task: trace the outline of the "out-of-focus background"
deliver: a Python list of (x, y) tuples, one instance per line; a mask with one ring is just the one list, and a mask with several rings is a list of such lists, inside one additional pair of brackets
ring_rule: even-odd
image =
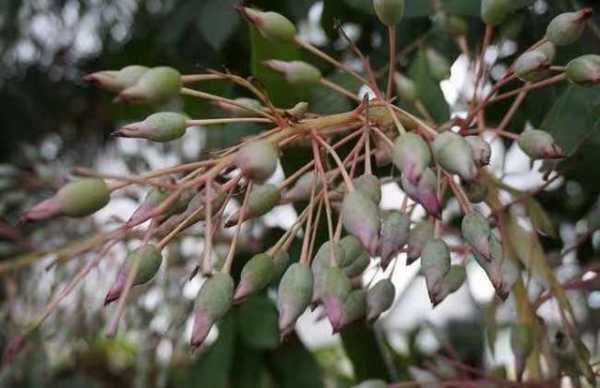
[[(328, 113), (352, 109), (352, 104), (318, 87), (300, 91), (278, 88), (278, 84), (255, 67), (255, 57), (268, 56), (273, 48), (263, 46), (234, 9), (237, 0), (1, 0), (0, 9), (0, 265), (10, 268), (13, 257), (25, 258), (34, 249), (52, 249), (128, 218), (144, 192), (133, 189), (89, 220), (22, 228), (15, 225), (20, 212), (61, 185), (75, 165), (123, 174), (166, 167), (203, 157), (207, 151), (224, 147), (261, 129), (253, 124), (191, 129), (184, 139), (163, 146), (136, 140), (110, 138), (109, 134), (121, 124), (142, 118), (157, 108), (113, 104), (112, 95), (83, 83), (84, 74), (104, 69), (117, 69), (130, 64), (173, 66), (186, 75), (212, 68), (256, 77), (273, 91), (272, 98), (282, 107), (307, 99), (313, 112)], [(208, 348), (193, 355), (189, 349), (189, 311), (202, 280), (185, 281), (202, 246), (192, 233), (169, 251), (168, 265), (130, 306), (118, 338), (106, 340), (102, 331), (109, 313), (101, 306), (104, 295), (128, 246), (121, 247), (66, 301), (13, 366), (0, 372), (0, 387), (344, 387), (357, 378), (373, 376), (402, 380), (427, 372), (408, 365), (427, 367), (428, 356), (437, 352), (458, 352), (462, 361), (480, 368), (506, 367), (513, 374), (506, 327), (516, 314), (510, 298), (505, 304), (496, 304), (492, 287), (482, 270), (473, 263), (468, 265), (468, 283), (433, 311), (416, 264), (406, 267), (403, 259), (394, 274), (398, 297), (393, 309), (372, 328), (356, 324), (341, 334), (331, 335), (329, 324), (316, 313), (302, 316), (297, 335), (280, 345), (274, 327), (276, 313), (267, 296), (253, 299), (234, 311), (210, 335)], [(600, 234), (564, 257), (558, 250), (576, 241), (588, 229), (582, 220), (596, 200), (599, 190), (600, 134), (580, 131), (598, 130), (600, 99), (598, 92), (575, 96), (582, 102), (596, 101), (581, 112), (561, 85), (532, 94), (514, 120), (515, 132), (527, 126), (563, 131), (563, 140), (572, 147), (586, 137), (581, 155), (567, 175), (540, 195), (556, 229), (556, 236), (541, 239), (560, 278), (565, 280), (598, 257)], [(387, 62), (385, 30), (371, 12), (371, 0), (252, 0), (252, 5), (283, 13), (296, 23), (303, 38), (354, 65), (347, 43), (335, 30), (338, 23), (378, 69)], [(407, 14), (397, 33), (400, 48), (422, 38), (454, 61), (451, 78), (438, 84), (418, 71), (419, 56), (410, 56), (399, 66), (428, 90), (426, 102), (436, 120), (462, 114), (473, 87), (473, 75), (454, 41), (439, 31), (423, 35), (435, 24), (434, 6), (427, 0), (407, 0)], [(579, 54), (600, 52), (600, 8), (595, 0), (519, 0), (524, 5), (501, 29), (501, 37), (484, 56), (498, 76), (514, 60), (515, 54), (541, 38), (549, 20), (557, 13), (591, 5), (597, 12), (581, 43), (560, 49), (557, 63), (562, 65)], [(78, 269), (83, 260), (46, 268), (53, 254), (30, 268), (7, 272), (0, 281), (0, 348), (44, 306), (52, 292)], [(540, 175), (520, 150), (497, 139), (491, 168), (518, 189), (534, 188), (542, 182)], [(292, 223), (297, 212), (291, 206), (279, 208), (253, 229), (244, 242), (246, 256), (270, 245), (278, 234)], [(571, 292), (586, 344), (597, 355), (600, 291), (585, 293)], [(483, 34), (478, 0), (441, 0), (443, 8), (468, 20), (470, 47), (476, 47)], [(181, 109), (194, 118), (218, 117), (219, 113), (206, 103), (183, 99), (169, 103), (171, 109)], [(383, 208), (399, 208), (403, 195), (395, 184), (384, 187)], [(223, 82), (204, 83), (202, 89), (225, 96), (238, 96), (242, 91)], [(361, 88), (314, 58), (306, 57), (333, 79), (357, 90)], [(559, 310), (552, 301), (539, 310), (550, 326), (560, 324)], [(285, 170), (303, 156), (286, 155), (274, 180), (282, 180)], [(459, 207), (451, 204), (444, 216), (449, 218)], [(297, 53), (274, 52), (282, 57), (294, 57)]]

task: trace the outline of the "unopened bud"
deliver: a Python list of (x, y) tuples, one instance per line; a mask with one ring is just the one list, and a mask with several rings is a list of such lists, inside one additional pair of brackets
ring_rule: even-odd
[(361, 254), (352, 261), (352, 263), (347, 266), (342, 268), (344, 272), (348, 277), (353, 278), (358, 276), (362, 274), (366, 270), (370, 263), (370, 255), (364, 250), (362, 254)]
[(272, 283), (276, 281), (278, 282), (281, 278), (289, 266), (290, 261), (290, 257), (287, 251), (280, 250), (274, 254), (273, 259), (273, 266), (274, 266), (272, 279), (271, 282)]
[(203, 284), (199, 291), (196, 301), (196, 307), (194, 313), (194, 318), (191, 341), (191, 346), (195, 348), (201, 346), (214, 323), (224, 317), (231, 307), (232, 303), (234, 284), (233, 280), (229, 274), (222, 272), (217, 272), (208, 278)]
[(185, 134), (187, 127), (187, 117), (183, 114), (172, 112), (159, 112), (149, 116), (143, 121), (129, 124), (112, 133), (113, 136), (131, 138), (141, 138), (151, 140), (157, 142), (168, 142), (179, 138)]
[(512, 351), (515, 357), (516, 371), (519, 382), (526, 366), (526, 361), (533, 348), (533, 333), (531, 327), (528, 325), (520, 323), (521, 324), (514, 324), (511, 329), (510, 343)]
[(241, 170), (242, 174), (248, 178), (261, 182), (269, 178), (276, 171), (278, 160), (278, 151), (274, 143), (264, 140), (247, 143), (243, 145), (237, 152), (234, 163)]
[(482, 0), (481, 5), (481, 17), (485, 24), (492, 26), (497, 26), (501, 24), (505, 21), (511, 10), (511, 5), (510, 0)]
[(396, 139), (393, 150), (393, 163), (402, 173), (403, 177), (413, 184), (417, 184), (424, 170), (428, 167), (431, 162), (431, 153), (428, 145), (422, 137), (412, 132), (407, 132)]
[(333, 326), (334, 332), (339, 332), (343, 327), (352, 323), (364, 317), (366, 313), (366, 291), (361, 289), (355, 289), (350, 292), (345, 300), (342, 308), (342, 312), (341, 319), (336, 327)]
[(282, 277), (278, 290), (279, 331), (284, 335), (292, 331), (297, 318), (304, 312), (311, 302), (313, 289), (313, 278), (311, 270), (305, 263), (294, 263), (288, 269)]
[(586, 8), (576, 12), (569, 12), (560, 14), (553, 19), (549, 24), (547, 28), (545, 37), (551, 42), (558, 46), (568, 45), (574, 43), (580, 38), (584, 30), (587, 21), (592, 15), (592, 8)]
[(476, 165), (480, 167), (486, 166), (490, 163), (491, 155), (491, 148), (489, 143), (479, 136), (468, 136), (464, 138), (469, 144), (471, 148)]
[(438, 294), (435, 295), (435, 299), (430, 299), (434, 307), (443, 301), (449, 295), (455, 292), (464, 284), (466, 277), (466, 272), (464, 266), (460, 265), (452, 265), (449, 271), (443, 279), (441, 283), (441, 286)]
[(345, 251), (341, 244), (333, 241), (327, 241), (321, 246), (312, 260), (311, 269), (313, 275), (314, 283), (313, 297), (312, 302), (316, 303), (320, 301), (324, 294), (325, 288), (326, 274), (328, 269), (335, 266), (343, 267), (351, 262), (346, 257)]
[(400, 250), (407, 242), (410, 228), (410, 220), (408, 216), (398, 211), (390, 211), (383, 217), (381, 229), (379, 253), (381, 258), (381, 267), (385, 270), (393, 258), (397, 255)]
[(348, 263), (352, 262), (362, 254), (365, 252), (363, 247), (359, 240), (355, 236), (351, 235), (348, 235), (339, 240), (339, 245), (344, 251), (345, 258)]
[(447, 131), (437, 136), (432, 145), (433, 152), (436, 160), (444, 169), (450, 173), (458, 175), (466, 181), (471, 181), (477, 177), (478, 173), (477, 167), (475, 163), (474, 154), (470, 145), (463, 137), (453, 132)]
[(404, 12), (404, 0), (373, 0), (373, 4), (375, 12), (380, 21), (387, 26), (393, 26), (401, 22)]
[(448, 60), (435, 50), (429, 47), (426, 51), (426, 56), (430, 72), (433, 78), (439, 81), (445, 80), (450, 77), (451, 72), (451, 68)]
[(555, 48), (554, 44), (550, 42), (546, 42), (539, 47), (533, 50), (527, 51), (517, 58), (512, 67), (515, 74), (523, 81), (536, 81), (542, 79), (545, 75), (545, 70), (549, 68), (555, 56)]
[(389, 309), (392, 305), (395, 298), (395, 288), (393, 284), (389, 279), (386, 278), (379, 281), (367, 291), (367, 320), (370, 322), (377, 320), (381, 314)]
[[(259, 217), (266, 214), (274, 208), (280, 201), (281, 195), (277, 186), (270, 184), (265, 184), (261, 185), (254, 185), (249, 195), (247, 208), (244, 214), (244, 221), (250, 219)], [(229, 227), (238, 223), (240, 215), (240, 211), (231, 217), (227, 222), (225, 226)]]
[(352, 180), (356, 189), (362, 192), (366, 195), (376, 204), (380, 204), (382, 194), (381, 189), (381, 183), (378, 177), (372, 174), (364, 174)]
[(497, 296), (504, 301), (507, 298), (513, 286), (520, 276), (520, 272), (515, 262), (510, 257), (504, 257), (502, 244), (493, 232), (490, 237), (491, 261), (485, 258), (475, 251), (474, 256), (479, 265), (483, 268), (496, 291)]
[(182, 86), (181, 74), (175, 69), (168, 67), (156, 67), (150, 69), (143, 74), (134, 85), (127, 88), (120, 93), (118, 97), (118, 101), (137, 103), (154, 103), (166, 101), (179, 94)]
[(274, 274), (274, 264), (273, 259), (269, 254), (261, 253), (254, 256), (246, 263), (242, 269), (240, 277), (240, 281), (235, 292), (233, 299), (237, 303), (245, 299), (250, 295), (268, 286)]
[(520, 148), (533, 160), (544, 159), (557, 159), (562, 158), (565, 156), (561, 148), (556, 144), (552, 135), (542, 130), (528, 129), (522, 132), (517, 141)]
[(161, 188), (153, 188), (147, 192), (142, 202), (134, 212), (131, 216), (127, 222), (128, 225), (136, 225), (143, 222), (151, 217), (155, 209), (168, 197), (170, 193), (166, 190)]
[(427, 242), (422, 250), (421, 259), (421, 271), (425, 277), (428, 291), (431, 300), (434, 301), (438, 300), (442, 290), (443, 280), (451, 268), (450, 255), (449, 249), (444, 241), (440, 239), (432, 239)]
[(429, 168), (425, 169), (416, 185), (412, 185), (403, 175), (401, 179), (402, 188), (409, 197), (423, 206), (427, 213), (435, 217), (439, 218), (441, 214), (441, 204), (437, 194), (437, 178), (434, 172)]
[(262, 107), (261, 102), (257, 100), (252, 98), (240, 97), (233, 100), (236, 104), (229, 103), (229, 102), (220, 100), (215, 103), (216, 106), (230, 114), (235, 117), (242, 117), (255, 116), (257, 113), (254, 111), (262, 111)]
[(488, 220), (480, 213), (476, 211), (471, 211), (464, 216), (461, 225), (462, 234), (465, 240), (474, 250), (485, 258), (491, 261), (491, 250), (490, 243), (491, 229)]
[(422, 250), (425, 245), (428, 241), (433, 239), (434, 235), (434, 227), (432, 223), (426, 220), (424, 220), (416, 224), (409, 232), (407, 258), (407, 265), (411, 264), (415, 261), (421, 256)]
[(385, 381), (381, 380), (371, 379), (373, 380), (368, 380), (364, 381), (359, 384), (352, 387), (353, 388), (386, 388), (389, 386), (388, 385)]
[(340, 268), (336, 267), (329, 267), (324, 274), (324, 285), (323, 294), (321, 298), (326, 314), (332, 326), (335, 330), (341, 326), (343, 313), (343, 307), (346, 299), (351, 291), (352, 285), (350, 280)]
[(397, 72), (394, 75), (394, 80), (397, 94), (400, 98), (409, 102), (413, 102), (417, 99), (418, 95), (417, 88), (415, 82), (411, 79)]
[(341, 214), (343, 225), (347, 232), (353, 235), (359, 239), (366, 250), (371, 254), (375, 255), (378, 244), (378, 236), (380, 227), (379, 210), (378, 206), (366, 195), (359, 190), (355, 190), (346, 194), (343, 200)]
[(86, 76), (84, 80), (89, 82), (101, 88), (118, 93), (127, 88), (134, 85), (139, 79), (149, 68), (144, 66), (135, 65), (131, 65), (125, 67), (118, 71), (102, 71), (93, 73)]
[(296, 33), (296, 28), (293, 23), (281, 14), (273, 12), (264, 12), (250, 8), (242, 8), (243, 13), (254, 25), (258, 30), (262, 36), (269, 40), (275, 41), (290, 42), (294, 40)]
[(319, 69), (312, 65), (302, 61), (289, 61), (289, 62), (278, 60), (269, 60), (263, 62), (265, 66), (277, 72), (281, 73), (289, 84), (299, 85), (317, 83), (321, 80), (322, 75)]
[(600, 84), (600, 55), (584, 55), (574, 59), (567, 64), (566, 71), (566, 75), (568, 80), (580, 86), (590, 86)]

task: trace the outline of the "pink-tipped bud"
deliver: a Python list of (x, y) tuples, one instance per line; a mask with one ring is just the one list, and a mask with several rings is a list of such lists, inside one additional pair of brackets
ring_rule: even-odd
[(238, 285), (233, 298), (235, 303), (238, 303), (246, 298), (250, 295), (268, 286), (273, 276), (274, 268), (273, 258), (270, 255), (263, 253), (253, 256), (242, 268), (240, 277), (240, 281)]
[(378, 236), (380, 227), (379, 208), (369, 197), (359, 190), (355, 190), (346, 194), (343, 200), (341, 214), (343, 225), (347, 232), (353, 235), (360, 240), (362, 245), (371, 254), (375, 256), (378, 244)]
[[(277, 186), (270, 184), (265, 184), (261, 185), (254, 185), (248, 199), (248, 204), (243, 221), (250, 219), (259, 217), (266, 214), (270, 211), (280, 202), (281, 196), (280, 192)], [(229, 227), (237, 224), (240, 216), (239, 210), (232, 218), (227, 221), (226, 226)]]
[(278, 60), (269, 60), (262, 63), (270, 69), (282, 74), (288, 83), (295, 85), (301, 85), (314, 83), (318, 83), (322, 77), (321, 71), (312, 65), (302, 61), (289, 61), (289, 62)]
[(418, 97), (418, 93), (417, 88), (415, 82), (411, 79), (399, 73), (394, 73), (394, 81), (397, 93), (400, 98), (408, 102), (414, 102)]
[(584, 55), (574, 59), (567, 64), (566, 73), (567, 79), (571, 82), (581, 86), (592, 86), (600, 83), (600, 55)]
[(437, 218), (441, 217), (441, 204), (437, 194), (437, 178), (434, 172), (428, 167), (422, 174), (416, 186), (414, 185), (403, 176), (401, 179), (402, 188), (409, 197), (419, 203), (427, 212), (429, 214)]
[(146, 194), (142, 202), (127, 221), (127, 225), (137, 225), (142, 222), (150, 218), (157, 207), (168, 197), (170, 193), (166, 190), (161, 188), (153, 188)]
[(175, 69), (168, 67), (156, 67), (148, 70), (141, 76), (135, 84), (122, 91), (116, 100), (128, 103), (157, 103), (164, 102), (178, 95), (182, 86), (181, 74)]
[(324, 295), (326, 274), (328, 269), (332, 267), (343, 267), (351, 262), (346, 257), (345, 251), (341, 244), (331, 241), (327, 241), (321, 246), (312, 260), (311, 269), (313, 275), (314, 281), (313, 297), (312, 302), (316, 303), (320, 302), (323, 295)]
[(388, 310), (392, 305), (395, 298), (395, 288), (393, 284), (389, 279), (386, 278), (379, 281), (367, 291), (367, 320), (370, 322), (377, 320), (381, 314)]
[(385, 270), (391, 261), (398, 253), (408, 240), (410, 228), (410, 220), (408, 216), (398, 211), (391, 211), (384, 215), (381, 228), (379, 254), (381, 258), (380, 265)]
[(501, 24), (505, 21), (511, 10), (511, 0), (482, 0), (481, 5), (481, 17), (485, 24), (492, 26), (497, 26)]
[(461, 229), (463, 237), (468, 244), (478, 253), (488, 260), (491, 260), (491, 248), (490, 244), (491, 230), (488, 220), (480, 213), (476, 211), (471, 211), (462, 218)]
[(563, 13), (555, 17), (548, 25), (545, 36), (549, 41), (558, 46), (568, 45), (574, 43), (581, 37), (587, 21), (592, 15), (592, 8), (586, 8), (579, 11)]
[(242, 174), (248, 178), (261, 182), (268, 179), (276, 170), (279, 157), (277, 147), (271, 142), (265, 140), (261, 140), (248, 143), (242, 146), (238, 151), (235, 157), (235, 165), (241, 170)]
[(123, 68), (118, 71), (103, 71), (92, 73), (84, 77), (84, 80), (98, 87), (114, 92), (118, 93), (127, 88), (134, 85), (145, 72), (149, 70), (148, 67), (136, 65), (132, 65)]
[(565, 156), (561, 148), (556, 144), (551, 134), (541, 130), (529, 129), (521, 133), (517, 142), (520, 148), (533, 160), (544, 159), (557, 159), (562, 158)]
[(143, 121), (129, 124), (112, 133), (113, 136), (131, 138), (138, 138), (151, 140), (157, 142), (168, 142), (180, 138), (185, 134), (187, 127), (187, 117), (183, 114), (172, 112), (159, 112), (149, 116)]
[(550, 42), (546, 42), (539, 47), (533, 50), (527, 51), (517, 58), (512, 67), (513, 71), (522, 81), (536, 81), (544, 78), (546, 71), (550, 66), (554, 59), (556, 50), (554, 44)]
[(428, 48), (425, 52), (430, 72), (433, 78), (439, 81), (441, 81), (449, 78), (451, 74), (451, 68), (450, 64), (447, 59), (438, 52), (432, 48)]
[(381, 183), (378, 177), (372, 174), (364, 174), (352, 180), (356, 189), (362, 192), (366, 195), (376, 204), (380, 204), (382, 194), (381, 189)]
[(475, 161), (474, 154), (470, 145), (463, 137), (453, 132), (447, 131), (437, 136), (432, 145), (433, 152), (436, 160), (444, 169), (450, 173), (458, 175), (466, 181), (472, 181), (478, 176), (478, 170)]
[(279, 329), (282, 335), (285, 335), (292, 331), (295, 323), (299, 316), (304, 312), (311, 302), (313, 289), (313, 278), (311, 270), (305, 263), (294, 263), (288, 269), (282, 277), (278, 290)]
[(496, 290), (496, 294), (500, 299), (505, 300), (508, 296), (513, 286), (520, 276), (520, 270), (514, 261), (508, 257), (504, 257), (503, 250), (500, 240), (492, 233), (490, 239), (491, 254), (492, 260), (490, 261), (484, 258), (478, 253), (474, 251), (474, 257), (478, 263), (486, 273), (490, 281)]
[(466, 277), (466, 272), (464, 266), (460, 265), (452, 265), (449, 271), (441, 282), (441, 286), (438, 293), (434, 295), (434, 297), (430, 295), (432, 304), (434, 307), (441, 303), (449, 295), (455, 292), (464, 284)]
[(235, 104), (230, 103), (226, 101), (219, 100), (214, 103), (215, 106), (224, 111), (235, 117), (244, 117), (255, 116), (258, 114), (254, 111), (262, 111), (263, 108), (260, 101), (252, 98), (241, 97), (234, 100)]
[(434, 235), (434, 227), (432, 223), (426, 220), (425, 220), (418, 223), (410, 230), (407, 245), (408, 249), (407, 254), (407, 265), (410, 265), (420, 257), (423, 248), (428, 241), (433, 239)]
[(338, 320), (339, 323), (335, 326), (333, 326), (334, 332), (339, 332), (344, 327), (364, 317), (366, 313), (366, 291), (361, 289), (351, 290), (344, 302), (342, 309), (341, 319)]
[(340, 268), (336, 267), (330, 267), (325, 271), (324, 278), (324, 284), (323, 294), (321, 299), (325, 309), (326, 314), (331, 324), (334, 329), (339, 328), (342, 322), (343, 310), (344, 303), (350, 292), (352, 287), (350, 280)]
[(464, 138), (469, 144), (471, 148), (476, 165), (480, 167), (486, 166), (490, 163), (491, 155), (491, 148), (489, 143), (479, 136), (468, 136)]
[(343, 265), (340, 266), (346, 275), (350, 278), (357, 276), (363, 273), (370, 263), (370, 256), (364, 249), (362, 245), (358, 239), (351, 235), (347, 235), (338, 242), (344, 251), (344, 258)]
[(396, 139), (393, 150), (393, 164), (401, 171), (403, 176), (412, 184), (417, 184), (424, 170), (428, 167), (431, 162), (431, 153), (428, 145), (422, 137), (412, 132), (407, 132)]
[(405, 0), (373, 0), (373, 6), (376, 14), (379, 19), (384, 25), (389, 26), (394, 26), (400, 22), (403, 16), (404, 12)]
[(444, 241), (440, 239), (432, 239), (427, 242), (422, 250), (421, 259), (421, 272), (425, 277), (428, 291), (431, 301), (437, 301), (442, 291), (443, 280), (451, 268), (450, 255), (449, 249)]
[(230, 275), (222, 272), (217, 272), (207, 279), (203, 284), (196, 299), (196, 307), (194, 313), (194, 320), (191, 341), (191, 346), (195, 348), (201, 346), (214, 323), (224, 317), (231, 307), (233, 294), (234, 283)]
[(241, 9), (242, 14), (256, 27), (263, 37), (269, 40), (275, 41), (290, 42), (294, 40), (296, 33), (296, 28), (293, 23), (282, 15), (274, 12), (264, 12), (254, 9), (245, 7)]

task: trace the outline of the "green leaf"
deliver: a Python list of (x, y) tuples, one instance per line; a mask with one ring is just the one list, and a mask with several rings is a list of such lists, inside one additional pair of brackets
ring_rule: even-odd
[(373, 329), (367, 326), (365, 322), (358, 321), (346, 327), (341, 331), (342, 342), (346, 353), (352, 362), (356, 381), (362, 381), (370, 379), (379, 379), (388, 380), (393, 377), (386, 367), (387, 363), (384, 357), (383, 352), (388, 350), (382, 348), (382, 344)]
[(235, 10), (234, 6), (240, 3), (236, 0), (204, 0), (197, 22), (197, 26), (203, 38), (216, 50), (221, 49), (227, 40), (236, 30), (239, 24), (240, 18)]
[(452, 14), (479, 17), (481, 12), (481, 0), (443, 0), (443, 9)]
[(538, 201), (533, 198), (526, 201), (526, 206), (527, 212), (533, 225), (536, 230), (544, 235), (554, 238), (558, 237), (557, 233), (556, 228), (550, 217)]
[(238, 323), (241, 338), (247, 346), (257, 349), (274, 349), (279, 345), (278, 316), (275, 306), (266, 296), (258, 295), (250, 298), (241, 305), (238, 312), (239, 316)]
[(430, 73), (425, 51), (422, 48), (418, 53), (409, 70), (410, 77), (415, 81), (420, 99), (426, 107), (436, 122), (440, 123), (448, 120), (450, 116), (449, 108), (438, 82), (434, 80)]
[(274, 386), (281, 388), (306, 388), (304, 387), (318, 388), (323, 387), (322, 379), (321, 377), (322, 373), (317, 362), (311, 353), (298, 338), (295, 334), (292, 334), (275, 350), (268, 355), (268, 365), (274, 381)]

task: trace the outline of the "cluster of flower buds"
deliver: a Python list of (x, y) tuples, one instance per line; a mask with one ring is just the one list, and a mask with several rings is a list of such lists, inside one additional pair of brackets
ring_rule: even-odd
[(592, 15), (592, 11), (589, 7), (576, 12), (571, 12), (563, 13), (555, 17), (548, 25), (545, 36), (547, 40), (558, 46), (562, 46), (572, 44), (580, 38), (584, 30), (587, 21)]

